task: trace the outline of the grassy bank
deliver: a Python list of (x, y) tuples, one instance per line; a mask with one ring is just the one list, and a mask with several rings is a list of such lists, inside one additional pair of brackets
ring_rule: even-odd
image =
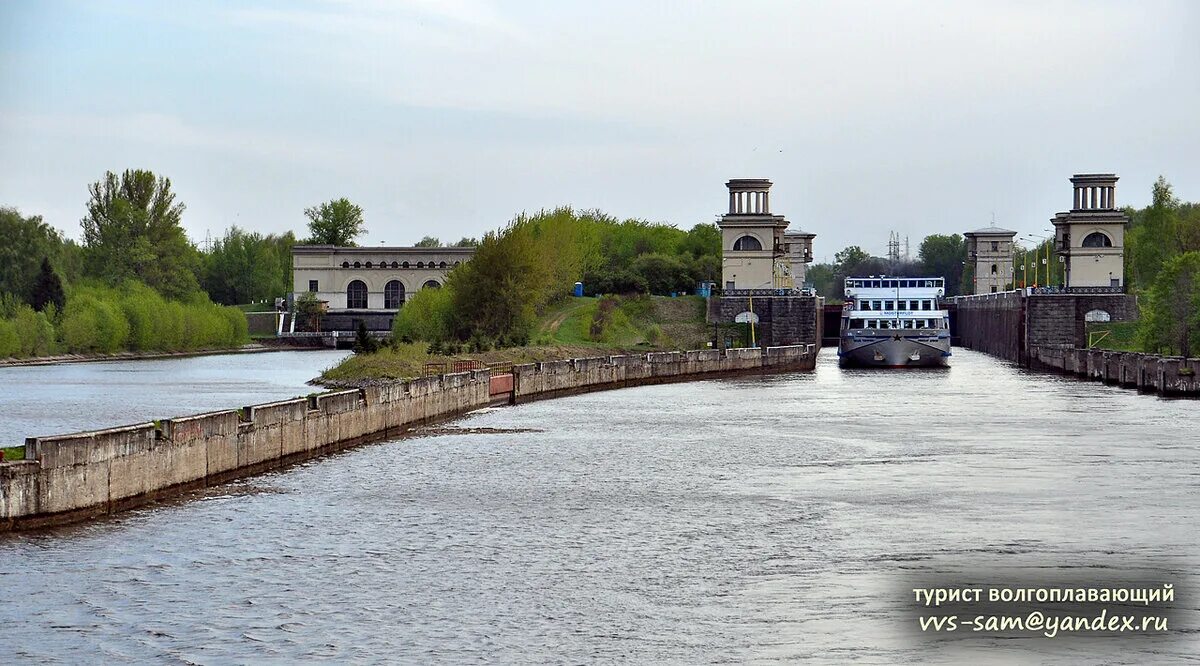
[[(373, 354), (357, 354), (324, 372), (316, 381), (325, 386), (352, 386), (375, 381), (395, 380), (419, 376), (426, 373), (427, 364), (442, 364), (447, 372), (452, 370), (456, 361), (478, 361), (488, 367), (619, 353), (703, 348), (709, 341), (709, 329), (704, 320), (704, 299), (697, 297), (638, 297), (570, 298), (556, 305), (541, 317), (532, 343), (526, 346), (486, 350), (453, 349), (448, 354), (440, 345), (433, 348), (427, 343), (392, 344)], [(438, 368), (427, 368), (434, 373)]]
[(0, 448), (0, 452), (2, 452), (2, 456), (0, 456), (0, 460), (20, 460), (24, 458), (24, 446), (15, 446), (13, 447), (8, 447)]
[(1114, 322), (1092, 323), (1087, 325), (1088, 340), (1093, 343), (1094, 348), (1121, 351), (1137, 352), (1142, 351), (1137, 339), (1138, 322)]

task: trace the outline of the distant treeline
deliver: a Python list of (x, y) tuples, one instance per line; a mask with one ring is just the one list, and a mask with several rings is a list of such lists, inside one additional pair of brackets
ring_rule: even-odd
[[(23, 216), (16, 209), (0, 208), (0, 332), (0, 357), (24, 357), (63, 353), (109, 353), (119, 351), (168, 351), (233, 347), (248, 341), (246, 317), (239, 309), (215, 305), (201, 284), (217, 275), (231, 274), (230, 266), (217, 263), (232, 252), (202, 253), (188, 240), (180, 224), (184, 206), (176, 202), (169, 180), (145, 171), (127, 171), (119, 176), (110, 172), (90, 187), (86, 216), (81, 220), (83, 244), (68, 239), (37, 216)], [(271, 277), (282, 275), (278, 260), (269, 271)], [(268, 287), (282, 289), (279, 278)]]
[(715, 224), (698, 224), (687, 232), (673, 226), (637, 220), (619, 220), (596, 211), (575, 211), (568, 207), (519, 216), (499, 231), (483, 235), (471, 260), (452, 270), (443, 288), (419, 290), (402, 308), (394, 323), (394, 337), (400, 341), (471, 342), (476, 348), (527, 344), (538, 318), (548, 305), (569, 295), (576, 281), (582, 281), (586, 294), (633, 293), (667, 294), (692, 291), (700, 280), (720, 280), (720, 233)]

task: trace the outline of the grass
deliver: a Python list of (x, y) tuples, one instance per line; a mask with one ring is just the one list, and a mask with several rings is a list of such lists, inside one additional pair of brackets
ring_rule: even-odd
[(11, 447), (5, 447), (0, 450), (3, 453), (2, 460), (22, 460), (24, 457), (24, 453), (25, 449), (24, 446), (15, 446)]
[(259, 312), (271, 312), (275, 311), (274, 302), (264, 302), (258, 303), (240, 304), (235, 306), (236, 307), (244, 312), (250, 313)]
[(394, 380), (422, 376), (427, 363), (444, 363), (448, 369), (457, 360), (476, 360), (487, 366), (494, 366), (657, 350), (702, 349), (709, 341), (709, 327), (705, 322), (705, 303), (703, 297), (683, 297), (641, 297), (606, 299), (584, 297), (567, 299), (544, 315), (534, 335), (534, 343), (529, 346), (447, 356), (429, 354), (429, 344), (423, 342), (391, 345), (374, 354), (350, 356), (338, 365), (323, 372), (316, 382), (331, 386), (352, 385), (373, 380)]
[[(1107, 350), (1137, 352), (1142, 350), (1136, 341), (1137, 321), (1131, 322), (1108, 322), (1087, 324), (1086, 328), (1089, 340), (1095, 340), (1094, 347)], [(1107, 335), (1100, 336), (1105, 331)]]

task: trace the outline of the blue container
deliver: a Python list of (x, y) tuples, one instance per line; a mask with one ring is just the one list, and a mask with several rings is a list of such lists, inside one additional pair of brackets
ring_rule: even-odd
[(575, 297), (582, 297), (584, 294), (584, 287), (582, 282), (575, 282), (574, 289), (573, 293)]

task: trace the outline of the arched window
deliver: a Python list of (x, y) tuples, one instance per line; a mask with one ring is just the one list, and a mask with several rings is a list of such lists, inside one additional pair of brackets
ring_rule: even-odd
[(346, 269), (350, 267), (350, 266), (349, 262), (345, 261), (342, 264), (342, 268)]
[(367, 261), (365, 265), (365, 267), (369, 269), (373, 267), (373, 262), (369, 261)]
[(1092, 232), (1083, 239), (1082, 246), (1091, 248), (1104, 247), (1112, 247), (1112, 241), (1108, 236), (1100, 232)]
[(391, 268), (394, 269), (399, 268), (399, 263), (395, 261), (392, 261), (391, 264)]
[(439, 263), (439, 268), (443, 269), (447, 268), (447, 262), (443, 261)]
[(435, 280), (427, 280), (422, 286), (422, 288), (440, 288), (441, 284)]
[(759, 240), (752, 236), (747, 235), (741, 237), (736, 240), (733, 249), (736, 251), (762, 251), (762, 246)]
[(459, 261), (455, 261), (453, 265), (455, 266), (459, 266), (461, 262)]
[(416, 265), (417, 268), (420, 269), (424, 268), (424, 262), (419, 261)]
[(384, 296), (384, 307), (387, 309), (398, 309), (403, 305), (405, 298), (405, 291), (401, 282), (397, 280), (391, 280), (385, 285)]
[(367, 309), (367, 287), (363, 281), (359, 280), (352, 280), (347, 287), (347, 309)]
[(402, 264), (402, 268), (404, 268), (406, 269), (410, 268), (410, 264), (408, 261), (404, 261)]
[(361, 266), (360, 262), (357, 261), (353, 263), (353, 267), (356, 268), (360, 268)]
[(997, 274), (998, 270), (997, 264), (992, 264), (990, 268), (990, 270), (991, 274)]

